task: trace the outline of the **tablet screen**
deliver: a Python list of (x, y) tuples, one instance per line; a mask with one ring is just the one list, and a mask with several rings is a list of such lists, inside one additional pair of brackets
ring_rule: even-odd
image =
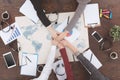
[(15, 64), (12, 54), (8, 54), (4, 56), (5, 59), (8, 67), (15, 65)]

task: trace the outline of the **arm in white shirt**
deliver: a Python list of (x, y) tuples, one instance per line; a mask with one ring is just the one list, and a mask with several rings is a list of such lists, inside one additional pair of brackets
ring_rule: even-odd
[(50, 74), (52, 69), (52, 65), (54, 61), (56, 50), (56, 46), (52, 46), (51, 49), (50, 54), (48, 56), (46, 64), (43, 69), (43, 70), (38, 78), (32, 79), (33, 80), (48, 80)]

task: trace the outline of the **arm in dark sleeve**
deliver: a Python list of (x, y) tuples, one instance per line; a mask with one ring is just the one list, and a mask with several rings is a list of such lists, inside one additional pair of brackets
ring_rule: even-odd
[(44, 24), (47, 28), (51, 23), (48, 19), (47, 17), (43, 11), (43, 10), (40, 5), (40, 0), (30, 0), (33, 5), (33, 6), (37, 13), (37, 15), (43, 24), (43, 26)]
[(67, 49), (64, 48), (60, 49), (61, 56), (62, 56), (65, 67), (65, 69), (67, 76), (67, 80), (74, 80), (73, 77), (72, 69), (67, 56), (66, 50)]
[(72, 18), (70, 22), (65, 29), (65, 30), (69, 31), (73, 30), (71, 29), (73, 28), (80, 17), (84, 10), (86, 5), (88, 4), (86, 3), (88, 3), (92, 0), (77, 0), (78, 4), (78, 6), (73, 17)]
[(90, 60), (89, 62), (82, 54), (79, 54), (77, 57), (77, 58), (81, 63), (91, 74), (91, 79), (89, 80), (110, 80), (102, 74), (101, 75), (101, 71), (100, 73), (99, 70), (97, 70), (95, 66), (91, 63), (90, 64)]

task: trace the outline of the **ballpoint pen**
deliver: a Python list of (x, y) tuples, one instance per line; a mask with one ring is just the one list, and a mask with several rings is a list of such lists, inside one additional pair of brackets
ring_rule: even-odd
[(26, 57), (31, 63), (31, 60), (26, 56)]

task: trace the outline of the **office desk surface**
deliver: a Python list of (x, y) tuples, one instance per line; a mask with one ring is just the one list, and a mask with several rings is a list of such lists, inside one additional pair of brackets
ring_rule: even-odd
[[(98, 58), (101, 62), (103, 65), (99, 70), (104, 74), (110, 78), (112, 80), (120, 80), (120, 46), (120, 42), (115, 42), (113, 43), (112, 50), (110, 51), (101, 51), (99, 48), (99, 44), (95, 41), (91, 35), (91, 33), (95, 30), (99, 32), (103, 37), (107, 37), (109, 35), (109, 31), (111, 27), (111, 25), (118, 24), (116, 25), (120, 25), (120, 9), (119, 11), (120, 5), (120, 0), (92, 0), (91, 4), (92, 3), (99, 3), (100, 7), (101, 8), (105, 9), (109, 9), (112, 11), (113, 15), (113, 16), (112, 20), (108, 20), (104, 18), (101, 18), (101, 27), (98, 27), (93, 29), (89, 29), (89, 36), (90, 44), (90, 48)], [(28, 80), (35, 77), (23, 76), (21, 76), (20, 73), (20, 68), (18, 64), (18, 52), (14, 52), (8, 45), (6, 47), (0, 37), (0, 80)], [(48, 12), (59, 11), (57, 12), (62, 12), (75, 11), (76, 8), (78, 4), (77, 3), (75, 0), (41, 0), (41, 1), (40, 5)], [(3, 11), (7, 10), (10, 14), (10, 18), (8, 21), (9, 23), (13, 23), (15, 20), (15, 16), (18, 16), (23, 15), (19, 13), (19, 9), (22, 4), (23, 4), (25, 0), (0, 0), (0, 15)], [(89, 80), (89, 75), (87, 72), (79, 62), (73, 62), (75, 63), (71, 63), (73, 71), (75, 78), (75, 80)], [(7, 69), (3, 59), (2, 54), (7, 52), (11, 50), (15, 58), (17, 65), (16, 67), (9, 69)], [(116, 60), (111, 60), (109, 57), (109, 55), (111, 51), (117, 51), (119, 55), (119, 58)], [(15, 50), (17, 47), (17, 41), (15, 41), (10, 44), (10, 46), (12, 46)], [(57, 80), (54, 73), (52, 73), (49, 78), (49, 80)], [(1, 21), (1, 17), (0, 19)], [(38, 74), (39, 76), (39, 73)]]

